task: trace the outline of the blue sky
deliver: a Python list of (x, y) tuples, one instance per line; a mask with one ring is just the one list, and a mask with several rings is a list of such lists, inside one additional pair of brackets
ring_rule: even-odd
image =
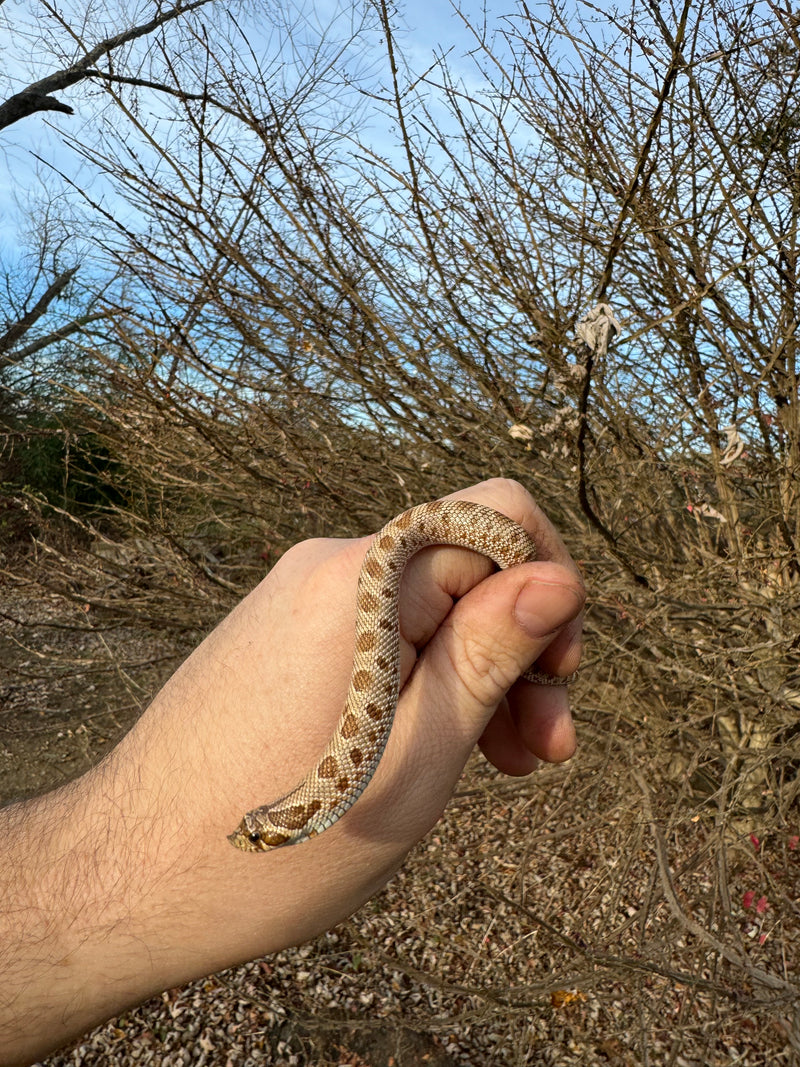
[[(19, 245), (28, 212), (52, 198), (64, 195), (64, 181), (46, 165), (51, 164), (79, 183), (90, 179), (86, 164), (64, 143), (67, 136), (93, 143), (95, 110), (102, 98), (89, 98), (80, 86), (57, 95), (76, 109), (74, 116), (45, 113), (35, 114), (0, 132), (0, 247), (4, 261), (12, 260), (15, 245)], [(79, 52), (65, 31), (60, 31), (36, 0), (6, 0), (0, 11), (0, 53), (4, 57), (0, 74), (1, 99), (73, 59)], [(430, 66), (435, 52), (449, 49), (448, 66), (466, 80), (472, 76), (471, 60), (462, 57), (474, 43), (449, 0), (408, 0), (397, 7), (397, 28), (401, 48), (412, 68), (421, 73)], [(309, 39), (331, 20), (343, 30), (355, 9), (345, 0), (300, 0), (291, 6), (302, 8)], [(113, 23), (114, 0), (106, 0), (106, 18), (97, 6), (74, 3), (60, 9), (74, 12), (69, 22), (77, 29), (88, 11), (92, 11), (91, 30), (86, 34), (90, 44), (120, 28)], [(490, 26), (513, 7), (494, 1), (466, 0), (461, 6), (466, 15), (480, 24), (485, 17)], [(365, 132), (365, 141), (381, 152), (391, 152), (393, 135), (377, 120)], [(134, 6), (125, 2), (134, 22), (148, 18), (153, 6), (148, 2)], [(248, 40), (258, 52), (261, 28), (252, 17), (247, 27)], [(50, 33), (46, 50), (36, 39), (43, 27)], [(385, 55), (376, 41), (376, 55)], [(386, 66), (382, 57), (377, 68)], [(60, 49), (65, 59), (56, 58)]]

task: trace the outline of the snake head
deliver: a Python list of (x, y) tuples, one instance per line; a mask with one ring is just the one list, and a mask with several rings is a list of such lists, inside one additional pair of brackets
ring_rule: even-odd
[(228, 839), (233, 846), (242, 851), (249, 852), (262, 852), (271, 851), (284, 845), (291, 840), (289, 835), (273, 831), (267, 831), (259, 830), (247, 814), (233, 833), (228, 835)]

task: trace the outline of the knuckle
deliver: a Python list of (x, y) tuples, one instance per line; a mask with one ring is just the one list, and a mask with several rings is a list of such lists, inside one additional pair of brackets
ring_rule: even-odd
[(511, 505), (529, 506), (535, 503), (531, 495), (522, 483), (515, 479), (503, 477), (495, 477), (487, 480), (486, 485), (491, 489), (496, 491), (506, 497)]
[(479, 634), (460, 634), (455, 649), (458, 659), (454, 666), (458, 677), (471, 698), (484, 707), (491, 708), (495, 706), (502, 695), (514, 684), (523, 669), (509, 651), (485, 639)]

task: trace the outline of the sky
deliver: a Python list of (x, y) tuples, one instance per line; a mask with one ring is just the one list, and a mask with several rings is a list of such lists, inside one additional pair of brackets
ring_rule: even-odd
[[(64, 142), (70, 135), (92, 142), (95, 103), (78, 88), (55, 95), (76, 108), (76, 115), (66, 117), (54, 112), (33, 115), (0, 132), (0, 255), (7, 263), (27, 226), (29, 213), (53, 196), (64, 195), (65, 186), (58, 169), (79, 183), (89, 179), (87, 167)], [(77, 55), (75, 43), (46, 14), (38, 0), (6, 0), (0, 11), (0, 99), (4, 99), (47, 73), (66, 64)], [(461, 58), (474, 43), (449, 0), (402, 0), (396, 7), (398, 32), (404, 54), (419, 73), (431, 66), (435, 50), (450, 49), (447, 64), (465, 78), (471, 77), (471, 62)], [(294, 0), (304, 11), (309, 39), (333, 17), (340, 28), (347, 25), (354, 9), (346, 0)], [(60, 10), (74, 11), (69, 24), (78, 30), (85, 15), (89, 26), (85, 36), (91, 43), (119, 29), (110, 18), (96, 18), (97, 2), (89, 6), (76, 3)], [(494, 22), (514, 4), (504, 5), (498, 0), (462, 0), (461, 8), (472, 20)], [(270, 48), (257, 18), (251, 16), (245, 28), (247, 39), (256, 52)], [(373, 123), (366, 139), (378, 152), (387, 153), (393, 149), (381, 122)], [(136, 22), (142, 22), (153, 8), (149, 1), (134, 6), (123, 0)], [(105, 11), (114, 10), (114, 0), (105, 0)], [(49, 35), (43, 49), (40, 35), (44, 28)]]

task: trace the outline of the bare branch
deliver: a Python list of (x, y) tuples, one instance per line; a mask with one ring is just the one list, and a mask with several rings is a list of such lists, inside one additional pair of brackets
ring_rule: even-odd
[(53, 98), (51, 94), (64, 90), (83, 80), (97, 76), (99, 72), (93, 70), (94, 65), (103, 56), (109, 54), (121, 46), (149, 34), (154, 30), (181, 16), (206, 5), (213, 0), (193, 0), (186, 4), (179, 4), (139, 26), (134, 27), (107, 38), (86, 52), (84, 56), (69, 67), (46, 76), (0, 104), (0, 130), (38, 111), (49, 110), (70, 114), (75, 113), (71, 107)]
[(78, 271), (77, 266), (63, 272), (53, 281), (31, 309), (5, 331), (0, 337), (0, 368), (17, 362), (24, 357), (17, 354), (11, 356), (5, 355), (32, 327), (47, 311), (53, 301), (57, 299)]

